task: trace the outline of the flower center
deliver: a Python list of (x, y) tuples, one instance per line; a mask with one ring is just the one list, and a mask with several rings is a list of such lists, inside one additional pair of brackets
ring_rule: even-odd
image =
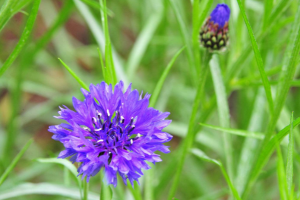
[(127, 150), (126, 146), (127, 147), (133, 144), (137, 140), (142, 136), (139, 134), (132, 134), (132, 132), (135, 128), (135, 124), (137, 117), (131, 117), (130, 121), (125, 125), (125, 118), (121, 115), (119, 111), (115, 111), (112, 117), (108, 109), (104, 115), (97, 110), (97, 116), (92, 118), (92, 122), (94, 126), (93, 131), (86, 127), (85, 128), (91, 135), (85, 138), (89, 140), (94, 146), (103, 149), (103, 152), (100, 153), (99, 156), (103, 155), (105, 151), (106, 152), (111, 155), (111, 152), (117, 152), (117, 148), (121, 148)]

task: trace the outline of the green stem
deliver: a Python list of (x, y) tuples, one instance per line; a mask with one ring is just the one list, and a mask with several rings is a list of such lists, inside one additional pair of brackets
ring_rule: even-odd
[(88, 196), (89, 184), (86, 179), (87, 179), (86, 177), (83, 181), (83, 200), (88, 200)]
[(187, 135), (183, 142), (183, 146), (179, 160), (179, 163), (176, 171), (174, 180), (172, 184), (171, 189), (169, 193), (168, 200), (172, 200), (176, 192), (178, 186), (181, 173), (184, 163), (186, 156), (194, 141), (194, 136), (196, 132), (194, 131), (194, 127), (196, 123), (196, 116), (198, 112), (199, 107), (204, 95), (204, 87), (208, 72), (208, 68), (207, 64), (211, 58), (211, 54), (207, 52), (204, 56), (204, 63), (203, 67), (202, 72), (200, 75), (200, 78), (197, 90), (192, 109), (192, 113), (190, 118)]

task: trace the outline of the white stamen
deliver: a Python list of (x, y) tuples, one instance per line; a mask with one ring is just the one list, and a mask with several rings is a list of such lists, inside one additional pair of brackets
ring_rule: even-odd
[(95, 131), (99, 131), (103, 129), (101, 128), (97, 129), (95, 129)]
[(84, 130), (89, 131), (91, 130), (87, 127), (83, 127)]
[(141, 137), (141, 134), (139, 133), (138, 132), (137, 137)]
[(97, 121), (95, 117), (92, 118), (94, 123), (98, 122)]
[(130, 143), (133, 144), (133, 140), (131, 138)]
[(110, 116), (110, 113), (108, 109), (107, 110), (107, 115)]
[(101, 139), (96, 142), (103, 142), (103, 140)]

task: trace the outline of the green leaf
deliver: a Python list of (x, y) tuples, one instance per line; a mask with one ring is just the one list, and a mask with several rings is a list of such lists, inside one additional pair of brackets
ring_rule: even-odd
[(158, 98), (160, 92), (163, 86), (165, 80), (168, 74), (177, 58), (185, 48), (186, 47), (183, 47), (176, 53), (167, 66), (164, 71), (156, 85), (156, 86), (150, 100), (149, 107), (154, 107)]
[(293, 151), (294, 147), (293, 134), (293, 124), (292, 126), (293, 118), (293, 111), (292, 113), (290, 123), (291, 123), (290, 127), (289, 140), (288, 147), (287, 160), (286, 175), (286, 179), (288, 190), (288, 194), (290, 198), (292, 200), (291, 191), (293, 187)]
[(253, 31), (246, 15), (246, 12), (244, 6), (241, 1), (242, 0), (237, 0), (238, 3), (240, 8), (241, 13), (243, 17), (248, 30), (252, 46), (255, 56), (257, 64), (265, 90), (269, 106), (269, 109), (270, 113), (273, 113), (274, 106), (272, 97), (270, 84), (266, 74), (264, 70), (264, 66), (262, 58), (259, 50), (258, 47)]
[(72, 69), (68, 66), (59, 58), (58, 58), (59, 60), (68, 71), (76, 80), (82, 87), (88, 91), (89, 91), (89, 89), (87, 85), (78, 77)]
[[(78, 189), (79, 188), (66, 187), (66, 186), (48, 183), (36, 183), (38, 184), (30, 183), (25, 183), (14, 187), (7, 190), (1, 191), (0, 198), (1, 199), (7, 199), (11, 198), (20, 197), (24, 199), (27, 199), (23, 196), (28, 195), (32, 195), (36, 194), (45, 195), (57, 195), (62, 196), (73, 199), (81, 199), (80, 193)], [(99, 195), (96, 194), (92, 192), (89, 192), (89, 200), (99, 200)]]
[(0, 77), (4, 74), (6, 70), (10, 67), (21, 51), (24, 47), (30, 35), (34, 25), (38, 11), (40, 3), (40, 0), (35, 0), (31, 11), (29, 16), (22, 34), (19, 41), (13, 51), (9, 56), (0, 69)]
[(205, 127), (220, 131), (227, 133), (229, 133), (235, 135), (247, 137), (251, 138), (262, 139), (264, 138), (264, 134), (262, 133), (257, 132), (253, 132), (249, 131), (236, 129), (226, 128), (215, 126), (207, 124), (200, 123), (200, 125), (204, 126)]
[(2, 184), (5, 180), (9, 174), (14, 168), (23, 155), (30, 146), (33, 141), (33, 139), (30, 139), (24, 146), (21, 150), (13, 160), (11, 163), (7, 168), (3, 174), (1, 175), (0, 180), (0, 187)]
[(224, 177), (228, 185), (231, 190), (233, 195), (235, 198), (235, 199), (239, 200), (242, 198), (240, 198), (238, 193), (236, 189), (232, 183), (230, 178), (227, 173), (222, 163), (221, 162), (214, 159), (209, 158), (205, 153), (198, 149), (191, 149), (191, 152), (196, 156), (208, 162), (213, 163), (219, 166)]
[[(227, 99), (226, 91), (222, 76), (220, 67), (218, 63), (217, 56), (218, 55), (214, 55), (210, 63), (210, 67), (214, 86), (215, 93), (216, 93), (218, 112), (219, 117), (219, 121), (222, 127), (227, 128), (231, 127), (230, 126), (230, 120), (229, 109)], [(223, 136), (223, 145), (225, 156), (227, 170), (229, 174), (230, 177), (233, 178), (232, 150), (231, 139), (230, 135), (224, 133)]]

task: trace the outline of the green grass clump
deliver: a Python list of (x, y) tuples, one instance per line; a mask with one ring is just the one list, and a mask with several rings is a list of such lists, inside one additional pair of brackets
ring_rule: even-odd
[[(200, 0), (187, 1), (173, 0), (150, 1), (128, 0), (109, 1), (103, 0), (75, 0), (71, 1), (53, 0), (2, 0), (0, 6), (0, 199), (58, 199), (83, 199), (154, 200), (177, 199), (181, 200), (250, 199), (260, 200), (275, 199), (300, 200), (300, 133), (299, 129), (300, 119), (300, 69), (300, 1), (292, 0), (238, 1)], [(163, 161), (145, 172), (141, 185), (126, 186), (121, 181), (116, 188), (102, 184), (103, 174), (90, 179), (89, 185), (81, 181), (76, 172), (78, 165), (56, 158), (63, 146), (51, 139), (52, 134), (47, 131), (49, 125), (61, 123), (52, 116), (57, 115), (58, 106), (65, 105), (72, 109), (71, 96), (81, 97), (80, 87), (87, 89), (90, 83), (97, 84), (103, 80), (114, 85), (121, 79), (127, 85), (132, 82), (133, 88), (152, 94), (149, 106), (171, 113), (172, 123), (164, 130), (174, 136), (170, 143), (171, 154), (161, 155)], [(217, 3), (227, 3), (231, 9), (229, 27), (230, 43), (225, 52), (211, 55), (199, 46), (199, 31), (207, 16)]]

